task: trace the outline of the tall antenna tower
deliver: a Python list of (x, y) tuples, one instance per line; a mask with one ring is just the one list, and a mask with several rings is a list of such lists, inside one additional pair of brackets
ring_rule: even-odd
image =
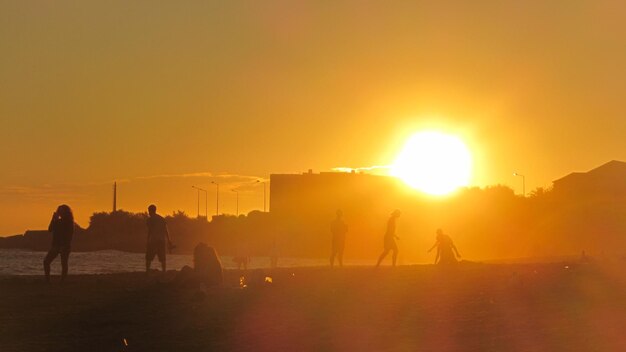
[(114, 182), (113, 189), (113, 212), (116, 212), (116, 190), (117, 192), (116, 182)]

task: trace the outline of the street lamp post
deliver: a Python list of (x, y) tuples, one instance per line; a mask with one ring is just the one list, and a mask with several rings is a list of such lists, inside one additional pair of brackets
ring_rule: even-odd
[(216, 185), (216, 216), (220, 215), (219, 214), (219, 183), (214, 182), (216, 181), (211, 181), (211, 183)]
[(232, 189), (234, 190), (231, 190), (236, 193), (236, 216), (240, 215), (239, 214), (239, 192), (240, 191)]
[(205, 215), (207, 218), (208, 220), (208, 191), (204, 189), (200, 188), (196, 186), (190, 186), (193, 188), (197, 190), (198, 192), (198, 206), (197, 204), (198, 210), (198, 219), (200, 216), (199, 210), (200, 208), (200, 191), (205, 192)]
[(266, 212), (266, 183), (265, 181), (257, 180), (257, 183), (261, 183), (263, 184), (264, 192), (263, 211)]
[(514, 172), (513, 175), (515, 176), (522, 177), (523, 185), (523, 197), (527, 196), (526, 195), (525, 190), (525, 175), (520, 174), (516, 172)]

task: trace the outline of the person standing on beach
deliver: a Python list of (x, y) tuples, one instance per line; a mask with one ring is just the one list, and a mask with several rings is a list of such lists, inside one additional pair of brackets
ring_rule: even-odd
[(429, 254), (434, 248), (437, 248), (437, 252), (435, 260), (435, 264), (438, 264), (446, 266), (457, 264), (457, 257), (462, 258), (452, 240), (448, 235), (444, 234), (442, 230), (438, 229), (436, 232), (436, 242), (428, 251)]
[(146, 274), (148, 274), (150, 269), (151, 263), (156, 255), (162, 267), (162, 272), (166, 273), (166, 245), (171, 248), (172, 246), (169, 236), (167, 225), (163, 217), (156, 213), (157, 206), (153, 204), (148, 207), (149, 216), (147, 220), (148, 233), (146, 255)]
[(61, 279), (62, 283), (64, 281), (68, 273), (68, 262), (71, 249), (71, 243), (74, 231), (74, 220), (72, 212), (68, 205), (63, 204), (59, 206), (53, 214), (51, 221), (49, 225), (48, 231), (52, 233), (52, 244), (50, 249), (44, 259), (43, 263), (46, 282), (50, 282), (50, 265), (59, 254), (61, 255), (62, 274)]
[(332, 244), (332, 250), (330, 260), (330, 266), (333, 267), (335, 258), (336, 256), (340, 266), (343, 267), (343, 256), (345, 245), (346, 234), (348, 230), (348, 227), (342, 219), (343, 213), (341, 210), (337, 210), (336, 214), (336, 218), (331, 222)]
[(244, 271), (247, 271), (250, 260), (250, 254), (248, 245), (247, 240), (242, 236), (239, 241), (236, 248), (235, 255), (232, 260), (237, 264), (238, 270), (242, 270), (242, 266)]
[(380, 266), (382, 261), (390, 251), (393, 251), (392, 256), (392, 264), (395, 268), (397, 259), (398, 249), (397, 244), (395, 240), (400, 238), (395, 235), (396, 225), (396, 220), (401, 214), (400, 210), (395, 210), (391, 215), (388, 221), (387, 226), (386, 232), (384, 238), (384, 251), (380, 256), (377, 263), (376, 267)]
[(270, 249), (270, 266), (273, 270), (274, 269), (278, 267), (278, 264), (279, 252), (276, 238), (274, 238)]

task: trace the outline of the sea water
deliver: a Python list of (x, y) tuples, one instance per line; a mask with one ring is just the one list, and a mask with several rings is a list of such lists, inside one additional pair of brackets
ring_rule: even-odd
[[(69, 274), (99, 274), (141, 271), (145, 271), (145, 253), (133, 253), (111, 250), (83, 252), (74, 252), (69, 255)], [(0, 249), (0, 275), (43, 275), (43, 262), (46, 252), (11, 249)], [(328, 264), (328, 259), (284, 258), (279, 258), (278, 265), (282, 267), (323, 266)], [(179, 269), (186, 265), (192, 266), (192, 254), (167, 254), (167, 269)], [(270, 257), (252, 257), (248, 269), (270, 268)], [(223, 268), (229, 269), (236, 268), (236, 263), (228, 256), (221, 256)], [(60, 256), (51, 265), (52, 274), (60, 274), (61, 269)], [(153, 270), (161, 267), (156, 257), (152, 264)], [(350, 263), (354, 265), (363, 263)]]

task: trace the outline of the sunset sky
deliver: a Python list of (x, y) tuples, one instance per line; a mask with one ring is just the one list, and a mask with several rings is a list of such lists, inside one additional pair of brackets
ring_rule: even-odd
[(152, 1), (2, 1), (0, 9), (0, 236), (45, 227), (56, 204), (67, 203), (74, 209), (79, 225), (87, 226), (90, 213), (111, 209), (111, 182), (118, 180), (119, 208), (143, 212), (148, 204), (156, 203), (165, 215), (179, 209), (196, 215), (195, 185), (209, 189), (209, 215), (215, 213), (215, 187), (210, 181), (220, 182), (220, 212), (235, 213), (235, 189), (240, 189), (240, 213), (263, 208), (263, 186), (255, 181), (268, 179), (271, 173), (291, 173), (392, 164), (408, 137), (420, 130), (432, 129), (459, 136), (471, 150), (473, 162), (471, 185), (507, 184), (521, 194), (521, 180), (511, 174), (516, 171), (526, 175), (527, 190), (546, 185), (572, 171), (585, 171), (613, 159), (626, 160), (626, 3), (617, 1), (434, 1), (430, 2), (408, 1), (200, 1), (187, 3)]

